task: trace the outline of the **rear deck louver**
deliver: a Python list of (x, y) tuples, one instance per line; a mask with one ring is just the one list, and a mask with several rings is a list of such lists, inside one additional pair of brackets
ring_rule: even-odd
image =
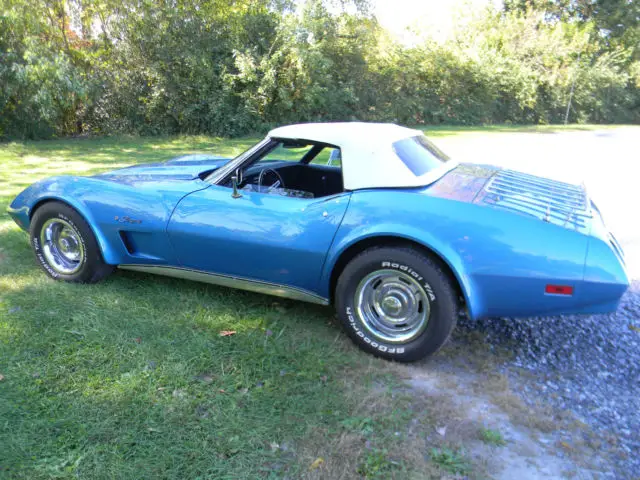
[(584, 228), (591, 215), (586, 193), (583, 187), (509, 170), (503, 169), (495, 173), (486, 185), (483, 201), (497, 207), (537, 217), (544, 221), (572, 228)]

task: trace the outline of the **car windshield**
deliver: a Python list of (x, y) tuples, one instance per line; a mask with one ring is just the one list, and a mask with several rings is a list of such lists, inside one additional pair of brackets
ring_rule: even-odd
[(393, 149), (396, 154), (415, 176), (420, 176), (433, 170), (449, 160), (449, 157), (440, 150), (423, 135), (418, 135), (400, 140), (393, 143)]
[(208, 175), (204, 180), (210, 183), (215, 183), (218, 179), (223, 178), (236, 168), (250, 156), (259, 150), (269, 145), (269, 139), (263, 139), (263, 140), (242, 153), (238, 156), (228, 161)]

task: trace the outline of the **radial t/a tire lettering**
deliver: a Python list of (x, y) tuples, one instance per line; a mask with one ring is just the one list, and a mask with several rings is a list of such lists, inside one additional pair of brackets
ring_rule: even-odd
[(457, 295), (450, 279), (430, 257), (412, 248), (400, 247), (380, 247), (368, 249), (356, 256), (345, 268), (338, 279), (335, 296), (337, 313), (348, 335), (362, 349), (378, 356), (403, 362), (415, 361), (433, 354), (439, 350), (449, 337), (455, 325), (458, 313)]
[(97, 282), (112, 272), (114, 267), (104, 262), (96, 239), (90, 227), (82, 216), (75, 210), (64, 203), (52, 201), (40, 206), (33, 215), (30, 226), (30, 240), (36, 259), (45, 272), (53, 279), (76, 283), (93, 283)]

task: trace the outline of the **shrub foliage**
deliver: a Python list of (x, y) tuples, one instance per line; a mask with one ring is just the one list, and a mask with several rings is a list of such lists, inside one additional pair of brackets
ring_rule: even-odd
[(412, 45), (401, 44), (380, 27), (366, 1), (342, 2), (342, 9), (328, 0), (289, 1), (221, 0), (0, 0), (0, 138), (35, 138), (90, 133), (108, 134), (124, 132), (144, 134), (203, 133), (234, 136), (290, 122), (333, 120), (393, 121), (406, 124), (555, 123), (564, 121), (570, 94), (573, 98), (568, 121), (605, 123), (640, 122), (640, 63), (637, 59), (637, 16), (626, 16), (632, 23), (620, 31), (600, 27), (601, 17), (557, 9), (562, 2), (508, 2), (502, 11), (489, 7), (457, 27), (448, 41), (435, 41), (427, 35)]

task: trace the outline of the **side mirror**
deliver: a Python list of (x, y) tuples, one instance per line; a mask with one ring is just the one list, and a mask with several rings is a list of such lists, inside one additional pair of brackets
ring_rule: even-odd
[(235, 175), (231, 177), (232, 183), (233, 192), (232, 194), (232, 198), (239, 198), (243, 196), (238, 192), (238, 177)]

